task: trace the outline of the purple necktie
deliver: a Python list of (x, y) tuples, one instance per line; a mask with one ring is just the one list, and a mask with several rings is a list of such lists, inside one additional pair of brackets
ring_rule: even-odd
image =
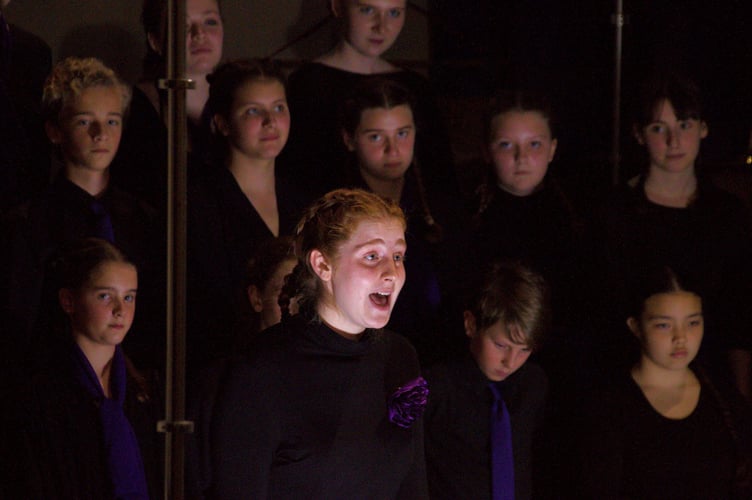
[(494, 397), (491, 407), (490, 418), (491, 468), (492, 483), (491, 494), (492, 500), (514, 500), (514, 468), (511, 426), (509, 413), (503, 399), (501, 391), (497, 384), (492, 382), (489, 387)]
[(110, 216), (105, 206), (98, 200), (94, 199), (91, 203), (90, 207), (95, 217), (95, 236), (111, 243), (115, 243), (114, 233)]

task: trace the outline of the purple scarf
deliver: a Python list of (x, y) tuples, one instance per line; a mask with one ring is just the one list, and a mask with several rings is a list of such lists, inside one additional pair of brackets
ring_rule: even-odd
[(74, 353), (75, 376), (84, 389), (99, 402), (100, 415), (102, 424), (105, 448), (115, 499), (149, 499), (143, 465), (136, 436), (123, 410), (126, 388), (126, 375), (125, 358), (119, 345), (116, 348), (111, 367), (110, 380), (112, 399), (105, 397), (97, 376), (88, 360), (79, 347), (75, 344)]

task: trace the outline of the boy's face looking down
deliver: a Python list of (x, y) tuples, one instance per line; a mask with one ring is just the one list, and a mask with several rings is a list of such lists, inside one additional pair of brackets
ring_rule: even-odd
[(60, 145), (66, 170), (78, 168), (90, 171), (103, 172), (108, 168), (117, 152), (122, 132), (123, 110), (123, 98), (122, 89), (116, 86), (95, 86), (84, 89), (69, 102), (64, 105), (56, 123), (47, 122), (47, 133), (52, 143)]
[(527, 344), (514, 342), (510, 337), (508, 327), (500, 321), (483, 330), (477, 329), (476, 319), (472, 312), (464, 311), (464, 325), (466, 334), (470, 339), (470, 351), (480, 369), (489, 381), (498, 382), (504, 380), (520, 368), (528, 359), (532, 351)]

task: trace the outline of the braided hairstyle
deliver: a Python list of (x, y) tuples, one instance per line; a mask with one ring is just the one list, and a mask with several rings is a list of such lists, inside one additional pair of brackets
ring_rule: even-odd
[[(407, 88), (396, 82), (384, 77), (371, 77), (362, 81), (343, 102), (339, 110), (339, 122), (343, 132), (353, 138), (360, 124), (363, 112), (369, 109), (380, 108), (389, 110), (402, 105), (407, 105), (413, 112), (416, 108), (414, 97)], [(434, 219), (428, 200), (424, 182), (420, 167), (418, 158), (413, 155), (413, 160), (405, 175), (412, 176), (417, 190), (420, 227), (411, 227), (411, 231), (417, 232), (427, 241), (431, 243), (439, 243), (443, 238), (443, 229)], [(357, 162), (352, 155), (350, 172), (352, 182), (357, 179)]]
[(403, 212), (396, 203), (361, 189), (338, 189), (328, 193), (313, 203), (307, 210), (297, 225), (295, 232), (295, 252), (298, 262), (283, 291), (283, 295), (296, 298), (299, 313), (312, 320), (317, 318), (317, 307), (324, 294), (322, 283), (311, 265), (310, 258), (312, 251), (318, 250), (331, 261), (337, 261), (340, 246), (347, 241), (356, 230), (359, 223), (364, 221), (397, 220), (405, 229), (406, 223)]

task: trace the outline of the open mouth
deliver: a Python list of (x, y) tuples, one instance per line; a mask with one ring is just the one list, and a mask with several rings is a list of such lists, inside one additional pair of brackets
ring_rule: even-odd
[(376, 292), (369, 295), (371, 301), (378, 306), (383, 307), (388, 306), (389, 302), (389, 298), (391, 294), (387, 292)]

